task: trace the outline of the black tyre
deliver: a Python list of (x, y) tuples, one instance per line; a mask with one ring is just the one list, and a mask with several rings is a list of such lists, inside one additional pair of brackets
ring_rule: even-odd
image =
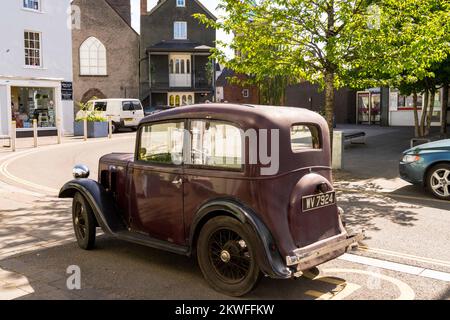
[(95, 243), (96, 231), (96, 220), (94, 215), (92, 209), (86, 200), (81, 194), (77, 192), (73, 199), (72, 209), (73, 225), (77, 241), (79, 247), (85, 250), (90, 250), (94, 247)]
[(436, 197), (440, 199), (446, 200), (450, 200), (450, 164), (439, 164), (431, 168), (428, 172), (426, 180), (426, 185), (429, 192)]
[(111, 127), (112, 127), (111, 129), (112, 133), (117, 133), (118, 131), (118, 125), (114, 122), (112, 122)]
[(209, 220), (203, 227), (200, 233), (197, 243), (197, 257), (200, 268), (207, 282), (216, 290), (230, 296), (241, 296), (251, 291), (256, 285), (262, 276), (256, 260), (256, 249), (257, 241), (254, 232), (245, 225), (233, 218), (225, 216), (220, 216)]

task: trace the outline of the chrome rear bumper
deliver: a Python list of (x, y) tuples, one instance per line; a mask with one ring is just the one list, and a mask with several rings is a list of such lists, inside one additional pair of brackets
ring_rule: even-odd
[(327, 239), (322, 243), (318, 243), (313, 245), (315, 247), (311, 248), (306, 247), (294, 250), (294, 256), (286, 256), (286, 265), (291, 266), (298, 265), (297, 271), (303, 265), (309, 265), (313, 260), (317, 259), (319, 264), (326, 261), (320, 261), (320, 258), (328, 255), (334, 252), (342, 251), (346, 251), (350, 248), (358, 245), (358, 242), (365, 238), (364, 231), (360, 233), (348, 236), (340, 234), (338, 236)]

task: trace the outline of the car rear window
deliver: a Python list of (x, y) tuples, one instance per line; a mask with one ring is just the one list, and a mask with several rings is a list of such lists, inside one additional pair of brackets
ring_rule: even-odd
[(315, 125), (305, 124), (296, 124), (291, 127), (291, 148), (294, 153), (313, 149), (321, 149), (321, 144), (319, 130)]
[(132, 111), (134, 110), (133, 105), (131, 102), (123, 102), (122, 105), (123, 111)]

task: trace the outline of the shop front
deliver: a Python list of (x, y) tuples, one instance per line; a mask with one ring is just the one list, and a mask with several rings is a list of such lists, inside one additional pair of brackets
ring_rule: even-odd
[(69, 134), (73, 133), (73, 101), (62, 100), (61, 93), (61, 81), (5, 79), (0, 79), (0, 113), (2, 121), (0, 123), (0, 132), (4, 135), (10, 135), (12, 121), (15, 121), (16, 127), (17, 137), (23, 137), (32, 136), (33, 132), (33, 121), (36, 120), (39, 137), (40, 136), (56, 135), (59, 128), (63, 134)]
[[(381, 88), (375, 88), (363, 91), (358, 91), (356, 95), (356, 104), (357, 124), (380, 125), (384, 117), (389, 120), (383, 125), (396, 126), (414, 126), (414, 114), (413, 99), (412, 95), (402, 95), (396, 88), (389, 88), (384, 104), (389, 107), (383, 107), (383, 98)], [(431, 117), (431, 126), (440, 126), (442, 118), (442, 89), (435, 94), (433, 110)], [(421, 117), (423, 105), (423, 95), (418, 95), (417, 107), (419, 117)]]

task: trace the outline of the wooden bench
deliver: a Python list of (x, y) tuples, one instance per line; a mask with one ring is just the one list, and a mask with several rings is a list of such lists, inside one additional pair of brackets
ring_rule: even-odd
[[(7, 135), (0, 135), (0, 140), (5, 141), (3, 140), (8, 140), (9, 143), (7, 147), (11, 147), (11, 137)], [(3, 143), (3, 147), (5, 147), (4, 142)]]
[[(344, 141), (350, 141), (351, 144), (365, 144), (365, 141), (366, 133), (362, 131), (353, 131), (351, 132), (344, 132)], [(355, 139), (357, 140), (355, 143)]]

